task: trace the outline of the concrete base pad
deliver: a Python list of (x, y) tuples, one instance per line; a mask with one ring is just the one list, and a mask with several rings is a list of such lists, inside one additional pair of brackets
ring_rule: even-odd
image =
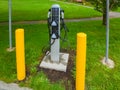
[(51, 69), (59, 71), (63, 71), (66, 72), (68, 62), (69, 58), (69, 54), (65, 53), (60, 53), (60, 62), (57, 63), (50, 60), (50, 54), (44, 57), (40, 65), (40, 67), (44, 68)]
[(115, 66), (114, 61), (110, 59), (107, 60), (107, 63), (105, 59), (106, 59), (105, 56), (102, 61), (101, 61), (103, 65), (105, 65), (110, 68), (114, 68)]
[(11, 48), (7, 48), (7, 51), (10, 52), (14, 51), (15, 49), (15, 47)]

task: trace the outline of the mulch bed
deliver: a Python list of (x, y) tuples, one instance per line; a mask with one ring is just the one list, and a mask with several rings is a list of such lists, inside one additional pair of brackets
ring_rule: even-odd
[(68, 71), (64, 72), (53, 70), (42, 68), (41, 69), (38, 65), (38, 72), (41, 71), (43, 71), (46, 75), (52, 84), (53, 83), (60, 81), (60, 80), (63, 81), (63, 85), (64, 85), (66, 90), (75, 90), (75, 80), (72, 75), (72, 72), (71, 71), (74, 66), (75, 51), (73, 50), (62, 49), (61, 52), (69, 53), (69, 60), (67, 68), (67, 70)]

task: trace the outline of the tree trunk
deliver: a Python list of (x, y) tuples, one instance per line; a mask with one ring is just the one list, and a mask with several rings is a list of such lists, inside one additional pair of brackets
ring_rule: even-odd
[(102, 24), (105, 25), (106, 25), (106, 13), (103, 13), (103, 20)]
[(107, 13), (106, 6), (107, 1), (104, 1), (103, 4), (103, 20), (102, 24), (105, 25), (107, 24), (106, 21), (107, 18), (106, 17)]

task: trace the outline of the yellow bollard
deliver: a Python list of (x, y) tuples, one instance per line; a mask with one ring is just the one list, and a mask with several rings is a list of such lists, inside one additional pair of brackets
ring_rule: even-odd
[(26, 76), (25, 69), (25, 59), (24, 46), (24, 29), (18, 29), (15, 31), (16, 45), (16, 57), (17, 71), (17, 79), (21, 81), (22, 80), (24, 80)]
[(86, 60), (86, 39), (87, 35), (84, 33), (78, 33), (77, 36), (77, 49), (76, 64), (76, 90), (85, 90), (85, 74)]

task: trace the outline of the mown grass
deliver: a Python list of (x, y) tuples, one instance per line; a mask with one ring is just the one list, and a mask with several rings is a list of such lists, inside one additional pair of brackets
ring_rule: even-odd
[[(23, 86), (27, 86), (31, 87), (35, 90), (56, 90), (56, 89), (60, 90), (64, 90), (64, 86), (61, 85), (59, 81), (59, 83), (50, 83), (46, 76), (41, 72), (38, 72), (37, 74), (37, 67), (40, 61), (39, 59), (43, 53), (42, 52), (42, 48), (43, 46), (48, 44), (48, 36), (47, 25), (43, 24), (39, 25), (17, 25), (13, 26), (13, 46), (15, 46), (14, 33), (15, 32), (14, 30), (19, 27), (25, 29), (25, 49), (26, 55), (25, 53), (26, 64), (26, 68), (27, 70), (30, 74), (29, 79), (27, 81), (19, 83), (19, 84)], [(8, 27), (6, 26), (0, 26), (0, 44), (0, 64), (0, 80), (2, 80), (6, 82), (15, 82), (17, 81), (16, 76), (16, 66), (15, 51), (10, 53), (6, 51), (6, 50), (8, 46), (8, 33), (7, 31)], [(47, 84), (47, 88), (46, 86)]]
[[(12, 0), (12, 21), (17, 21), (32, 20), (45, 20), (47, 19), (47, 15), (48, 11), (51, 7), (52, 4), (60, 4), (61, 8), (63, 8), (65, 11), (65, 18), (77, 18), (90, 17), (101, 16), (101, 14), (93, 9), (84, 7), (85, 6), (79, 6), (72, 4), (67, 4), (63, 2), (59, 2), (47, 0), (28, 0), (30, 1), (26, 0)], [(1, 9), (0, 16), (0, 22), (4, 21), (8, 21), (8, 0), (0, 0), (0, 11)]]
[[(115, 63), (115, 68), (113, 69), (109, 69), (101, 64), (100, 60), (105, 56), (105, 32), (106, 34), (105, 26), (102, 26), (101, 23), (103, 21), (86, 21), (71, 23), (67, 23), (67, 25), (70, 31), (68, 34), (68, 38), (70, 42), (70, 45), (75, 51), (76, 47), (76, 34), (79, 32), (85, 32), (87, 35), (87, 56), (86, 75), (86, 89), (89, 90), (118, 90), (120, 89), (119, 85), (120, 81), (120, 54), (119, 56), (120, 50), (120, 28), (119, 23), (120, 25), (120, 20), (119, 18), (117, 19), (111, 19), (110, 24), (110, 47), (109, 58), (113, 59)], [(45, 24), (39, 24), (35, 25), (13, 25), (13, 44), (15, 47), (14, 33), (16, 28), (24, 28), (25, 30), (25, 48), (26, 56), (25, 54), (27, 70), (30, 72), (30, 75), (25, 82), (21, 82), (20, 85), (24, 86), (28, 86), (34, 89), (35, 90), (57, 90), (64, 90), (64, 86), (61, 80), (57, 83), (50, 83), (49, 81), (43, 72), (37, 72), (36, 65), (37, 67), (40, 61), (39, 59), (43, 53), (41, 51), (43, 46), (47, 44), (48, 44), (48, 36), (47, 25)], [(8, 27), (6, 26), (0, 26), (0, 80), (3, 80), (7, 82), (12, 82), (17, 81), (16, 76), (16, 66), (15, 51), (10, 53), (5, 50), (8, 46)], [(68, 46), (64, 46), (65, 49)], [(75, 72), (73, 74), (75, 77)]]
[(115, 11), (120, 12), (120, 7), (117, 7), (119, 8)]

